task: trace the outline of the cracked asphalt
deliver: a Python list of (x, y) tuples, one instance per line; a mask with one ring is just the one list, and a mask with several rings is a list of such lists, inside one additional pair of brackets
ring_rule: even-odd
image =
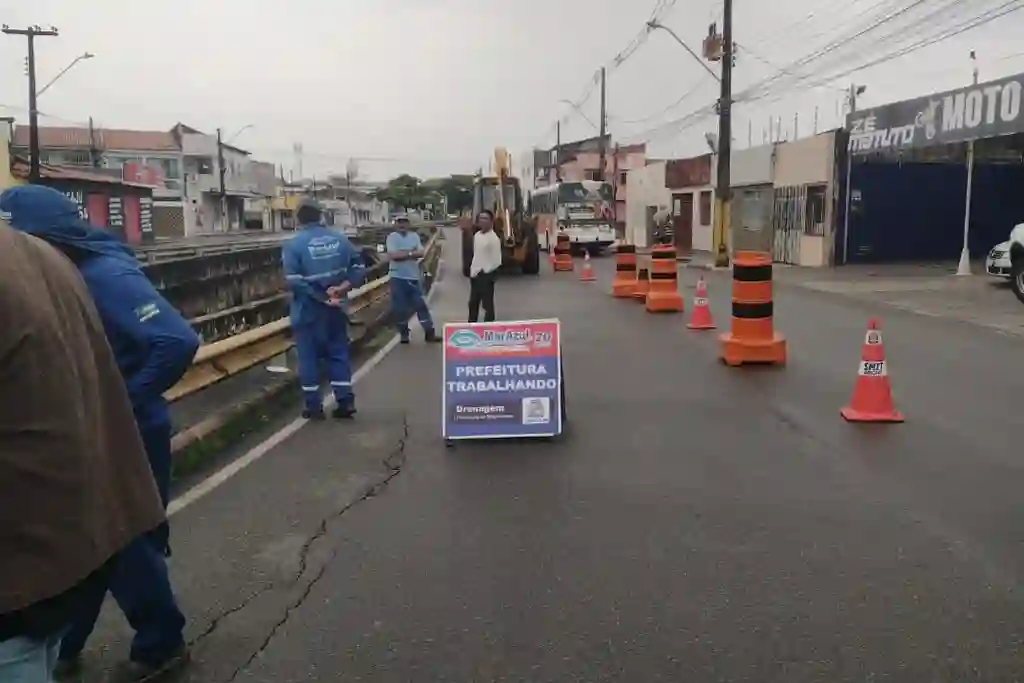
[[(502, 279), (498, 284), (498, 317), (558, 317), (563, 321), (570, 432), (556, 442), (461, 444), (449, 451), (440, 440), (440, 351), (420, 344), (397, 348), (357, 386), (361, 411), (355, 423), (308, 425), (221, 487), (173, 517), (173, 577), (189, 622), (195, 663), (181, 679), (204, 683), (318, 681), (411, 682), (857, 682), (1000, 683), (1024, 680), (1022, 573), (1024, 569), (1024, 514), (1019, 410), (1021, 341), (977, 327), (780, 284), (777, 295), (778, 326), (790, 337), (790, 365), (783, 369), (727, 369), (716, 362), (714, 336), (686, 331), (684, 316), (649, 316), (635, 303), (610, 300), (611, 259), (596, 261), (599, 283), (581, 284), (571, 275)], [(837, 414), (852, 389), (866, 320), (881, 316), (896, 399), (908, 423), (874, 428), (844, 424)], [(95, 676), (127, 650), (127, 632), (115, 610), (108, 610), (88, 657)], [(457, 244), (452, 239), (433, 312), (440, 319), (460, 319), (467, 287), (456, 269)], [(716, 321), (727, 326), (728, 275), (708, 273)], [(683, 270), (687, 298), (698, 274)]]

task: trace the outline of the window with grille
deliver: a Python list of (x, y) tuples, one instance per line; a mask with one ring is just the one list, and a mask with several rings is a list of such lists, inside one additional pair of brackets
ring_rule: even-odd
[(824, 236), (826, 205), (826, 188), (824, 185), (808, 186), (806, 190), (805, 210), (806, 214), (804, 228), (804, 234), (812, 236)]

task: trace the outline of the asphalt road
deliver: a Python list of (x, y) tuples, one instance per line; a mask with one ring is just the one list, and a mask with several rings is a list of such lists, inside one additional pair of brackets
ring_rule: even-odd
[[(597, 261), (600, 283), (584, 284), (566, 274), (500, 280), (497, 299), (501, 318), (557, 316), (562, 320), (571, 431), (559, 442), (464, 444), (447, 451), (439, 438), (441, 352), (421, 345), (397, 348), (357, 387), (361, 410), (357, 423), (308, 425), (220, 487), (173, 517), (173, 575), (190, 622), (195, 662), (185, 681), (530, 682), (857, 682), (1000, 683), (1024, 680), (1024, 603), (1018, 586), (1024, 569), (1024, 514), (1019, 410), (1021, 341), (965, 324), (882, 309), (841, 297), (781, 286), (777, 297), (778, 325), (790, 338), (790, 363), (785, 369), (730, 369), (717, 364), (714, 334), (686, 331), (684, 316), (655, 316), (608, 296), (611, 260)], [(873, 427), (846, 425), (837, 414), (852, 389), (866, 320), (881, 315), (896, 398), (907, 424)], [(433, 307), (441, 319), (462, 317), (466, 286), (456, 269), (456, 241), (449, 240), (446, 272)], [(93, 672), (125, 653), (125, 627), (109, 612), (95, 641)], [(709, 275), (717, 322), (727, 324), (728, 275)], [(684, 271), (687, 287), (698, 276)]]

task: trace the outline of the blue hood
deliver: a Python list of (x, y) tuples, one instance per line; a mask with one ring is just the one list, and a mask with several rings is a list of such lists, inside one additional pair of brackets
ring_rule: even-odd
[(0, 209), (15, 229), (35, 236), (59, 247), (64, 246), (95, 254), (115, 257), (137, 263), (133, 250), (108, 232), (92, 227), (80, 217), (78, 204), (55, 189), (38, 185), (26, 185), (12, 188), (0, 193)]

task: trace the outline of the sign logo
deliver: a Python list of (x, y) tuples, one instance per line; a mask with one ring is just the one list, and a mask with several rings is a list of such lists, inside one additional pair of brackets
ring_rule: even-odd
[(549, 348), (552, 342), (549, 335), (536, 335), (528, 328), (511, 328), (503, 330), (484, 330), (482, 335), (471, 329), (463, 329), (455, 332), (449, 337), (448, 346), (463, 351), (468, 351), (472, 350), (498, 354), (503, 353), (528, 351), (535, 347)]

